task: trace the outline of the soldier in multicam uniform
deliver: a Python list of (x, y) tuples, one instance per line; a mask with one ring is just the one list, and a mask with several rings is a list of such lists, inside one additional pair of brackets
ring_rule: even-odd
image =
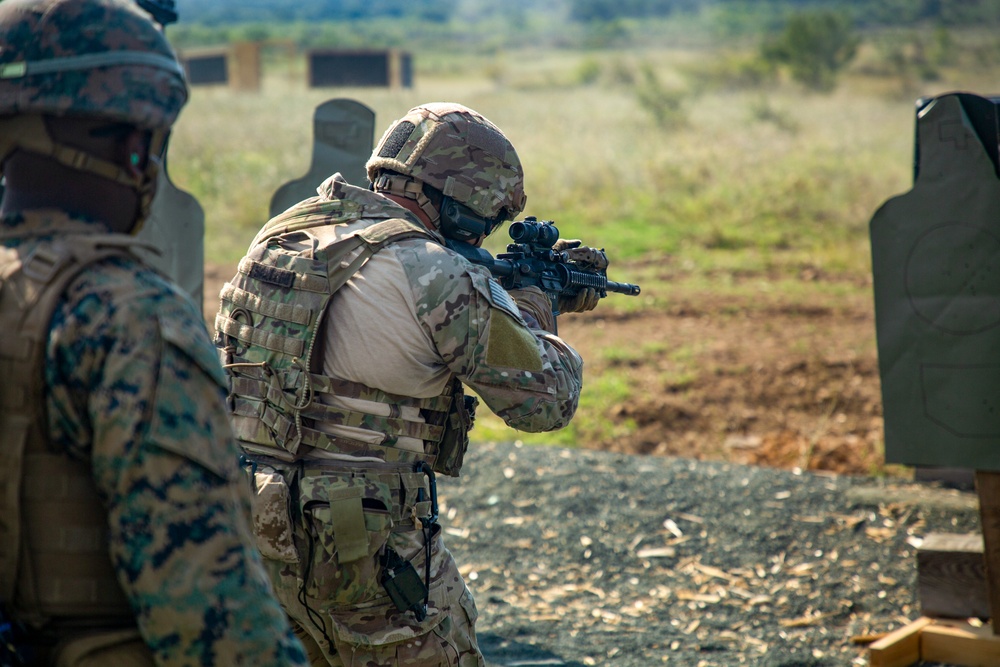
[[(531, 432), (565, 427), (575, 413), (582, 384), (582, 359), (556, 334), (551, 301), (537, 288), (508, 293), (485, 271), (446, 247), (447, 241), (478, 244), (504, 221), (522, 212), (525, 202), (522, 167), (514, 148), (500, 130), (477, 112), (455, 103), (418, 106), (388, 128), (368, 163), (369, 190), (350, 185), (337, 173), (319, 186), (317, 194), (268, 221), (253, 241), (236, 277), (222, 289), (216, 336), (230, 376), (234, 426), (254, 480), (254, 528), (265, 563), (314, 665), (417, 666), (475, 666), (485, 664), (475, 638), (476, 605), (442, 539), (437, 521), (434, 474), (459, 475), (477, 400), (462, 394), (466, 383), (510, 426)], [(597, 294), (585, 291), (561, 311), (584, 311), (596, 306)], [(569, 250), (599, 262), (602, 252), (578, 247)]]
[(0, 159), (7, 184), (0, 215), (0, 605), (9, 624), (0, 624), (0, 663), (69, 667), (164, 665), (306, 665), (305, 654), (277, 600), (254, 545), (248, 521), (250, 500), (225, 407), (225, 377), (198, 310), (180, 290), (129, 252), (150, 202), (164, 137), (188, 97), (184, 74), (159, 28), (125, 0), (3, 0), (0, 4)]

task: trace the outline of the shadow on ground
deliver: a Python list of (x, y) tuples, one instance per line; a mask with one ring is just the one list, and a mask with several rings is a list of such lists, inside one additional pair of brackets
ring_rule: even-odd
[(583, 663), (573, 660), (566, 660), (553, 653), (528, 644), (518, 642), (489, 633), (476, 633), (479, 645), (487, 661), (488, 667), (584, 667)]

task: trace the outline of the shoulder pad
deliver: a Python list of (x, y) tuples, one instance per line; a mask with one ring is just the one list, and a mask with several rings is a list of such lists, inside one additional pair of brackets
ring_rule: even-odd
[(402, 218), (392, 218), (387, 220), (373, 224), (359, 231), (357, 235), (364, 239), (369, 245), (381, 247), (387, 243), (407, 238), (420, 237), (433, 240), (435, 238), (432, 232), (418, 223)]
[(362, 207), (355, 202), (344, 200), (327, 200), (315, 197), (304, 201), (268, 221), (256, 235), (249, 247), (253, 247), (273, 237), (289, 232), (327, 225), (348, 223), (359, 219), (362, 213)]

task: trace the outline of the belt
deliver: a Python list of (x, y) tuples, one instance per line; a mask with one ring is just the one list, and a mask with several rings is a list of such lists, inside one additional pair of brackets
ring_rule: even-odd
[(430, 466), (423, 462), (417, 464), (393, 462), (334, 460), (311, 460), (292, 463), (268, 456), (248, 455), (244, 453), (241, 459), (252, 467), (265, 466), (280, 472), (285, 478), (290, 488), (296, 488), (295, 478), (333, 474), (342, 474), (378, 478), (379, 482), (387, 484), (392, 494), (393, 506), (390, 510), (394, 522), (405, 532), (418, 527), (413, 517), (424, 519), (436, 513), (436, 488)]

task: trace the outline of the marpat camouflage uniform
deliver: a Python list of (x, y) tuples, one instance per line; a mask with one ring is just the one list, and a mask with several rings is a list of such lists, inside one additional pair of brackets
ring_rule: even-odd
[(171, 283), (132, 255), (135, 238), (108, 230), (136, 231), (149, 211), (166, 136), (188, 97), (184, 71), (162, 32), (132, 0), (1, 0), (0, 5), (0, 166), (7, 181), (0, 220), (0, 570), (0, 661), (64, 667), (144, 667), (148, 665), (303, 665), (305, 656), (276, 600), (249, 533), (249, 499), (224, 403), (223, 374), (197, 308)]
[[(560, 428), (572, 419), (582, 384), (582, 359), (559, 337), (527, 326), (513, 300), (486, 271), (448, 249), (407, 210), (379, 194), (349, 185), (337, 174), (319, 186), (319, 194), (276, 217), (260, 231), (234, 279), (222, 289), (222, 308), (215, 323), (231, 379), (236, 437), (254, 461), (250, 471), (255, 481), (254, 530), (280, 599), (293, 620), (314, 665), (382, 667), (435, 665), (476, 666), (485, 664), (475, 639), (476, 606), (437, 527), (431, 540), (430, 587), (426, 619), (396, 609), (380, 582), (387, 547), (409, 561), (423, 580), (426, 565), (424, 533), (420, 519), (428, 515), (428, 477), (414, 469), (423, 460), (446, 474), (458, 474), (462, 453), (441, 458), (442, 424), (457, 379), (469, 386), (508, 424), (528, 432)], [(384, 225), (405, 230), (376, 248), (365, 263), (347, 242), (355, 236), (376, 233)]]
[[(305, 659), (273, 594), (250, 535), (246, 518), (249, 499), (224, 405), (224, 376), (194, 303), (167, 280), (129, 255), (121, 254), (87, 267), (71, 282), (51, 320), (44, 362), (45, 403), (50, 450), (86, 467), (107, 510), (105, 548), (145, 643), (131, 635), (130, 647), (117, 646), (108, 666), (128, 655), (135, 663), (165, 665), (303, 665)], [(30, 258), (51, 246), (53, 240), (107, 233), (103, 227), (49, 209), (0, 218), (0, 257)], [(65, 618), (62, 625), (42, 626), (34, 636), (44, 654), (45, 644), (73, 636)], [(42, 545), (42, 550), (63, 558), (65, 572), (72, 572), (73, 553)], [(94, 632), (102, 630), (100, 618), (77, 619), (78, 628)], [(99, 651), (77, 665), (102, 665)], [(12, 352), (0, 342), (0, 359)], [(70, 516), (50, 529), (73, 524)], [(0, 276), (8, 266), (0, 262)]]

